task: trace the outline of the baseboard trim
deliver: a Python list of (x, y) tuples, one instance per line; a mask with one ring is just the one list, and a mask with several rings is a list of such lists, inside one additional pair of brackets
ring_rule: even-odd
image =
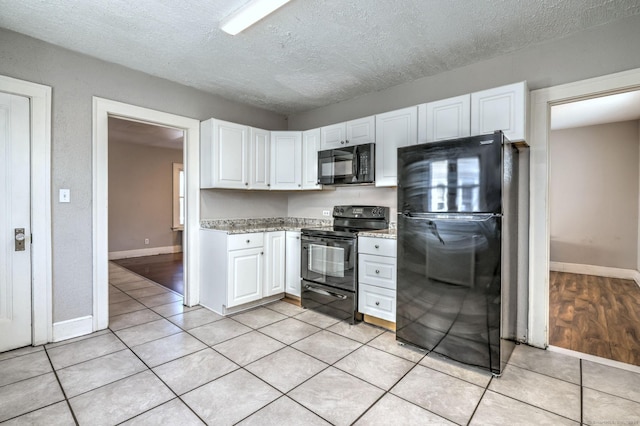
[(640, 285), (640, 271), (629, 269), (616, 268), (593, 265), (578, 264), (550, 261), (550, 271), (573, 273), (591, 275), (614, 278), (633, 280)]
[(90, 314), (89, 316), (81, 317), (69, 320), (58, 322), (53, 324), (53, 342), (57, 342), (84, 335), (89, 334), (93, 332), (93, 318)]
[(633, 365), (618, 361), (600, 357), (563, 348), (556, 346), (549, 345), (547, 349), (551, 352), (554, 352), (578, 358), (592, 362), (601, 364), (617, 368), (636, 373), (640, 373), (640, 366)]
[(183, 251), (182, 245), (175, 245), (177, 246), (156, 247), (141, 249), (123, 251), (109, 252), (109, 260), (114, 260), (147, 256), (166, 254), (179, 253)]

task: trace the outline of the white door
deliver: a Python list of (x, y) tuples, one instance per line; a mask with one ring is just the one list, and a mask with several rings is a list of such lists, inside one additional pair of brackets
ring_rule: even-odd
[[(0, 93), (0, 256), (0, 352), (32, 344), (31, 321), (31, 239), (30, 196), (30, 165), (29, 100), (24, 97)], [(24, 250), (15, 243), (20, 240), (23, 245)]]

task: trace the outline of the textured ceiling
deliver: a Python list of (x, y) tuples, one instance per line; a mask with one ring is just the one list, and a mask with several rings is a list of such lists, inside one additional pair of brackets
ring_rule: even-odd
[(286, 114), (303, 111), (330, 104), (493, 57), (537, 43), (566, 36), (584, 29), (640, 13), (640, 0), (294, 0), (237, 36), (230, 36), (219, 29), (220, 21), (244, 4), (247, 0), (0, 0), (0, 26), (76, 51), (187, 85), (234, 100)]

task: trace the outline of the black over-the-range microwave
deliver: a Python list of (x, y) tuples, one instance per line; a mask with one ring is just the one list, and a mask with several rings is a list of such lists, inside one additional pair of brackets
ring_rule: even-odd
[(318, 183), (325, 185), (337, 185), (352, 184), (375, 183), (375, 143), (369, 143), (360, 145), (348, 146), (335, 149), (320, 151), (318, 153)]

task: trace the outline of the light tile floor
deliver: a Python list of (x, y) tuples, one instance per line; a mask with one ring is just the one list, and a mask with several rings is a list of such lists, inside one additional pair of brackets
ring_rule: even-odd
[(186, 308), (175, 294), (112, 263), (110, 267), (110, 329), (73, 339), (37, 347), (28, 347), (0, 354), (0, 420), (3, 424), (90, 425), (130, 424), (147, 425), (235, 424), (252, 425), (381, 425), (440, 424), (445, 425), (640, 424), (640, 374), (524, 345), (517, 346), (502, 377), (495, 378), (486, 373), (431, 355), (420, 353), (396, 344), (394, 334), (363, 323), (352, 325), (281, 301), (225, 318), (200, 307)]

